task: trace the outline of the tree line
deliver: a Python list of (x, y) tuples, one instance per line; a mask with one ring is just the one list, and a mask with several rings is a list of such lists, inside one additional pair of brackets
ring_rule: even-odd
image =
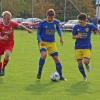
[[(14, 17), (23, 17), (25, 18), (30, 17), (34, 17), (43, 18), (41, 19), (45, 18), (46, 14), (46, 11), (50, 8), (51, 8), (55, 9), (56, 13), (56, 17), (60, 19), (60, 20), (64, 20), (64, 13), (65, 12), (66, 18), (66, 20), (71, 19), (75, 19), (76, 17), (79, 13), (79, 12), (83, 12), (87, 13), (91, 16), (94, 17), (95, 13), (95, 0), (66, 0), (66, 4), (65, 4), (65, 0), (0, 0), (3, 2), (0, 2), (1, 12), (7, 10), (11, 11), (12, 12)], [(66, 7), (65, 11), (64, 11), (64, 7), (65, 7), (66, 5)]]

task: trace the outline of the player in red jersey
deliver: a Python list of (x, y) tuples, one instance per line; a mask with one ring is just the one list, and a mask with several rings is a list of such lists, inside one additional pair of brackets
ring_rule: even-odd
[[(4, 11), (2, 14), (3, 19), (0, 23), (0, 76), (4, 76), (5, 72), (5, 68), (9, 61), (9, 58), (14, 46), (14, 28), (21, 26), (22, 27), (30, 33), (31, 33), (31, 30), (27, 28), (23, 25), (13, 21), (11, 21), (12, 15), (9, 11)], [(4, 57), (3, 61), (1, 60), (3, 55), (4, 55)]]

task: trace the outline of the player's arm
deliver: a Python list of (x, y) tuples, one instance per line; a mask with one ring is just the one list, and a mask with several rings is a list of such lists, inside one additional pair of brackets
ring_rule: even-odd
[(60, 26), (59, 22), (56, 26), (56, 29), (60, 38), (60, 43), (63, 45), (64, 42), (61, 29)]
[(95, 33), (100, 35), (100, 29), (99, 29), (93, 24), (91, 24), (91, 31), (95, 32)]
[[(7, 40), (8, 39), (8, 35), (1, 36), (1, 35), (0, 36), (0, 40)], [(0, 30), (0, 34), (2, 33), (1, 28)]]
[(74, 26), (73, 30), (72, 31), (72, 38), (74, 39), (78, 39), (82, 38), (81, 33), (80, 35), (77, 31), (77, 26)]
[(41, 32), (42, 34), (42, 23), (39, 23), (37, 31), (37, 39), (39, 44), (42, 43)]
[(71, 38), (75, 39), (79, 39), (82, 38), (81, 34), (76, 34), (78, 35), (75, 35)]
[(19, 24), (19, 26), (20, 26), (30, 33), (32, 33), (32, 30), (28, 28), (22, 24)]

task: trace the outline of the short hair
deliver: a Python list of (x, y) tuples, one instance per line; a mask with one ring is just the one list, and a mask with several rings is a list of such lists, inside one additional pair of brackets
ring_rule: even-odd
[(48, 10), (46, 15), (49, 16), (55, 16), (55, 12), (54, 9), (50, 9)]
[(10, 15), (8, 16), (12, 17), (12, 15), (10, 11), (6, 11), (2, 12), (2, 17), (6, 16), (4, 15)]
[(77, 17), (79, 20), (86, 20), (87, 19), (87, 15), (84, 13), (79, 14)]

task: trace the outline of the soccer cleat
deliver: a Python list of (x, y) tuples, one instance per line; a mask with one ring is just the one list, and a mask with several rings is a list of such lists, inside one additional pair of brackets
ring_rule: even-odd
[(37, 74), (37, 79), (40, 80), (41, 78), (41, 74)]
[(91, 70), (89, 65), (86, 65), (86, 68), (89, 73), (90, 71)]
[(60, 80), (63, 81), (67, 81), (67, 79), (63, 77), (60, 77)]
[(83, 77), (85, 82), (87, 82), (87, 77)]

